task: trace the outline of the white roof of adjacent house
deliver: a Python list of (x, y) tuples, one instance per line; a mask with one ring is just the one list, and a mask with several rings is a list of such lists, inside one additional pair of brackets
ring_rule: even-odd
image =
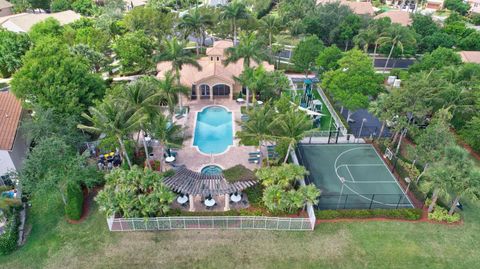
[(81, 18), (81, 15), (71, 10), (55, 13), (22, 13), (4, 17), (0, 18), (0, 25), (4, 28), (10, 31), (15, 32), (28, 32), (34, 24), (38, 23), (45, 20), (49, 18), (53, 18), (60, 22), (61, 25), (69, 24)]
[(0, 10), (5, 8), (9, 8), (14, 7), (12, 6), (14, 5), (9, 2), (5, 0), (0, 0)]

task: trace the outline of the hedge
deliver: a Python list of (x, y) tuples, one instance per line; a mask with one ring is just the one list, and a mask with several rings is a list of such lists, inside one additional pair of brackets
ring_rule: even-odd
[(316, 219), (326, 219), (349, 218), (359, 218), (359, 219), (380, 217), (387, 218), (396, 219), (417, 220), (421, 218), (422, 214), (422, 210), (417, 208), (404, 208), (400, 209), (365, 209), (333, 210), (319, 210), (315, 211)]
[(81, 188), (80, 185), (76, 184), (70, 184), (67, 188), (66, 197), (67, 195), (67, 202), (65, 206), (65, 212), (67, 216), (68, 219), (73, 220), (79, 220), (81, 217), (83, 209), (83, 193)]
[(9, 253), (13, 251), (17, 248), (19, 236), (20, 216), (21, 207), (10, 208), (11, 211), (8, 215), (8, 223), (4, 228), (5, 232), (0, 237), (0, 254), (4, 255)]

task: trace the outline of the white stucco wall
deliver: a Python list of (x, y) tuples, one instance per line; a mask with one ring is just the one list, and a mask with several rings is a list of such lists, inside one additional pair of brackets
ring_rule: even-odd
[(0, 150), (0, 175), (3, 175), (12, 170), (15, 170), (15, 167), (13, 162), (11, 159), (9, 152), (5, 150)]

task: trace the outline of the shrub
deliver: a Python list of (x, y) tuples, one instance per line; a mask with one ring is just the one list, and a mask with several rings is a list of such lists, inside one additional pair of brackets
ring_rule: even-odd
[(445, 209), (439, 206), (436, 206), (434, 211), (433, 212), (428, 214), (428, 218), (431, 220), (440, 221), (445, 221), (449, 223), (452, 223), (460, 221), (461, 217), (460, 214), (456, 213), (455, 213), (452, 215), (448, 215), (448, 211)]
[(326, 219), (349, 218), (360, 218), (358, 219), (380, 217), (387, 218), (396, 219), (417, 220), (421, 218), (422, 213), (421, 209), (413, 208), (404, 208), (400, 209), (359, 209), (337, 210), (318, 210), (314, 213), (318, 219)]
[(67, 216), (68, 219), (73, 220), (78, 220), (81, 218), (83, 207), (83, 193), (81, 188), (78, 184), (74, 183), (68, 185), (66, 194), (67, 198), (67, 203), (65, 206), (65, 212)]
[(225, 178), (228, 182), (233, 183), (239, 181), (245, 181), (256, 180), (255, 174), (244, 166), (242, 165), (237, 165), (223, 171), (223, 174)]
[(14, 207), (16, 208), (11, 208), (8, 214), (8, 222), (4, 229), (5, 232), (0, 236), (0, 254), (4, 255), (14, 251), (17, 247), (19, 233), (20, 217), (20, 213), (21, 207)]
[(247, 195), (249, 203), (253, 206), (256, 207), (263, 207), (262, 196), (263, 198), (263, 187), (259, 184), (256, 185), (251, 187), (250, 187), (244, 190), (243, 192)]

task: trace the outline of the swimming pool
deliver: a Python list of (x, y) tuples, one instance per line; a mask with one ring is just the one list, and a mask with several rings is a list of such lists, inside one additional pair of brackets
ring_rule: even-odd
[(228, 146), (233, 145), (232, 114), (224, 108), (219, 106), (210, 106), (197, 113), (196, 125), (195, 129), (193, 145), (198, 147), (198, 148), (202, 153), (211, 154), (216, 154), (221, 153), (227, 150)]

